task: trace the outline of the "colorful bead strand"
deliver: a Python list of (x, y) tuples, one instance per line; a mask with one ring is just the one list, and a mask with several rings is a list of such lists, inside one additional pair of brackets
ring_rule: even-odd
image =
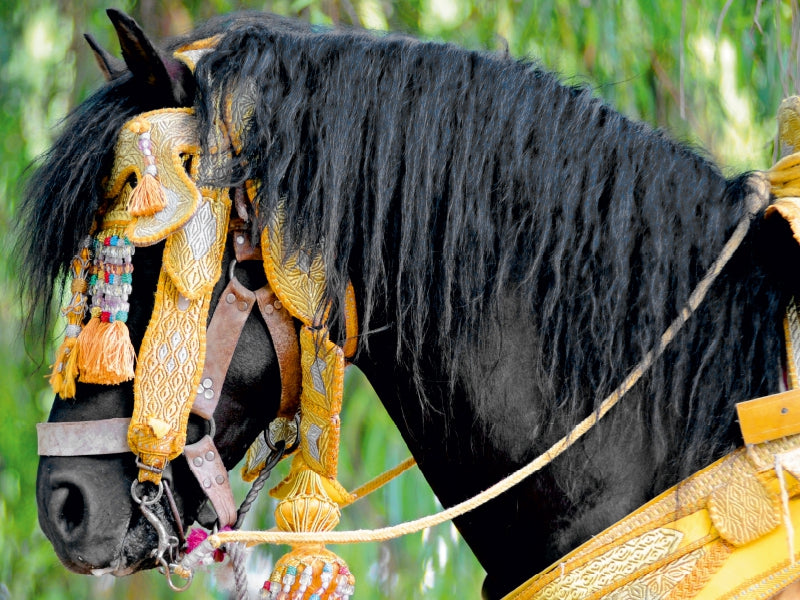
[(89, 286), (91, 297), (91, 318), (81, 333), (81, 353), (79, 357), (80, 380), (89, 383), (113, 384), (132, 379), (134, 375), (135, 352), (132, 346), (126, 323), (130, 307), (128, 299), (132, 289), (132, 259), (135, 249), (127, 237), (106, 230), (94, 239), (95, 254)]

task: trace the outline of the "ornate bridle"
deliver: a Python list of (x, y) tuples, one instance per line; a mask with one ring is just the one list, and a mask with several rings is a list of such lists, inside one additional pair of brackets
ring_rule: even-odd
[[(337, 481), (339, 423), (346, 358), (355, 352), (357, 329), (354, 297), (351, 285), (344, 300), (346, 341), (342, 347), (330, 340), (327, 322), (330, 308), (321, 253), (288, 252), (280, 206), (261, 233), (260, 249), (249, 245), (247, 201), (253, 201), (258, 181), (236, 189), (210, 187), (198, 182), (220, 181), (220, 173), (230, 172), (231, 155), (239, 149), (241, 130), (253, 107), (247, 93), (216, 100), (227, 118), (218, 118), (206, 144), (213, 151), (203, 154), (193, 109), (163, 109), (144, 113), (128, 121), (119, 133), (107, 189), (108, 207), (72, 263), (72, 299), (63, 311), (68, 323), (65, 338), (57, 354), (50, 380), (53, 390), (65, 399), (75, 395), (75, 381), (114, 385), (134, 379), (134, 410), (130, 419), (39, 424), (39, 453), (69, 455), (133, 451), (139, 470), (131, 495), (160, 537), (154, 556), (168, 574), (192, 575), (177, 566), (182, 540), (172, 537), (151, 508), (165, 490), (172, 504), (170, 490), (161, 479), (166, 466), (182, 453), (216, 511), (220, 530), (240, 525), (226, 471), (213, 441), (213, 415), (238, 337), (253, 307), (257, 305), (266, 323), (277, 354), (281, 377), (281, 400), (278, 415), (248, 450), (242, 478), (251, 481), (269, 470), (286, 451), (295, 452), (289, 475), (270, 492), (280, 500), (275, 513), (279, 529), (292, 532), (320, 532), (332, 530), (340, 519), (340, 508), (353, 498)], [(264, 589), (268, 598), (291, 592), (299, 598), (349, 598), (355, 582), (344, 561), (320, 544), (298, 544), (278, 562)], [(163, 242), (164, 251), (151, 319), (136, 356), (125, 324), (133, 281), (132, 256), (136, 247)], [(255, 291), (248, 290), (235, 278), (235, 260), (230, 264), (228, 283), (206, 328), (213, 289), (219, 279), (228, 231), (233, 232), (236, 260), (262, 260), (269, 285)], [(196, 443), (185, 444), (190, 411), (211, 422), (211, 431)], [(175, 54), (193, 68), (198, 55), (214, 45), (209, 39)], [(125, 427), (127, 448), (117, 436)], [(234, 203), (239, 219), (230, 219)]]

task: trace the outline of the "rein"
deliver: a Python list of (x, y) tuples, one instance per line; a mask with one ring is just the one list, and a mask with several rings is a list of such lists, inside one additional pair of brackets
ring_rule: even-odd
[(597, 424), (624, 396), (639, 380), (660, 356), (703, 301), (709, 289), (745, 238), (753, 219), (766, 207), (769, 196), (768, 182), (763, 175), (753, 175), (750, 180), (755, 191), (748, 196), (746, 211), (716, 259), (691, 294), (685, 305), (662, 335), (657, 346), (649, 351), (616, 389), (604, 399), (593, 413), (584, 419), (546, 451), (527, 464), (477, 495), (440, 512), (395, 526), (376, 529), (319, 533), (292, 533), (276, 531), (237, 531), (221, 532), (209, 538), (209, 544), (214, 547), (233, 542), (243, 542), (249, 545), (262, 544), (331, 543), (340, 544), (385, 541), (432, 527), (461, 516), (495, 498), (546, 466), (570, 447)]

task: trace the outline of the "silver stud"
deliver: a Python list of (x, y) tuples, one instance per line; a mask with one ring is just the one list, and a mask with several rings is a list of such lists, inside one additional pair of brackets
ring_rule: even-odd
[(242, 245), (240, 244), (244, 244), (245, 239), (243, 235), (237, 235), (236, 239), (236, 243)]
[(193, 460), (193, 464), (198, 467), (200, 467), (203, 463), (203, 459), (200, 457), (195, 457)]
[(203, 485), (205, 488), (209, 488), (212, 486), (212, 482), (210, 478), (208, 478), (203, 481)]
[(208, 451), (205, 456), (206, 460), (211, 461), (212, 461), (215, 459), (215, 455), (213, 451)]
[(220, 474), (216, 476), (216, 480), (217, 484), (221, 485), (223, 484), (225, 480), (224, 476)]
[(208, 377), (204, 379), (202, 383), (203, 387), (207, 388), (211, 388), (213, 384), (213, 382), (211, 378)]
[(225, 299), (227, 303), (232, 304), (236, 299), (236, 298), (235, 294), (231, 293), (229, 293), (226, 297)]

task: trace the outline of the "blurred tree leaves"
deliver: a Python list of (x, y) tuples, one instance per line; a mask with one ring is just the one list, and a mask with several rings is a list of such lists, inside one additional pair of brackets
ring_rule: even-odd
[[(533, 59), (560, 73), (566, 82), (589, 86), (624, 114), (669, 129), (674, 136), (708, 152), (728, 171), (766, 167), (770, 164), (775, 112), (782, 97), (795, 92), (798, 64), (797, 0), (742, 2), (667, 0), (621, 0), (617, 2), (554, 0), (283, 0), (256, 2), (225, 0), (119, 0), (113, 6), (130, 12), (156, 39), (186, 32), (196, 23), (215, 14), (240, 9), (268, 10), (322, 24), (343, 24), (395, 30), (478, 49), (510, 52), (515, 57)], [(172, 597), (160, 575), (151, 572), (119, 580), (73, 576), (60, 566), (37, 524), (34, 491), (37, 458), (34, 423), (45, 419), (52, 400), (43, 380), (50, 347), (40, 340), (23, 340), (19, 324), (26, 311), (15, 295), (15, 282), (26, 275), (16, 271), (9, 238), (26, 166), (47, 148), (62, 117), (102, 81), (81, 33), (90, 32), (115, 54), (119, 48), (100, 1), (7, 0), (0, 4), (0, 237), (3, 250), (0, 259), (0, 362), (0, 535), (0, 598), (109, 598)], [(478, 597), (483, 572), (450, 524), (385, 544), (337, 547), (359, 577), (358, 598)], [(355, 372), (348, 375), (343, 424), (342, 481), (351, 488), (403, 459), (408, 453), (368, 384)], [(436, 511), (439, 505), (416, 470), (345, 511), (340, 528), (368, 528), (392, 524)], [(191, 594), (196, 598), (223, 598), (224, 568), (195, 581)], [(282, 550), (258, 549), (250, 561), (250, 568), (263, 579)], [(264, 496), (246, 526), (264, 528), (272, 526), (272, 501)]]

